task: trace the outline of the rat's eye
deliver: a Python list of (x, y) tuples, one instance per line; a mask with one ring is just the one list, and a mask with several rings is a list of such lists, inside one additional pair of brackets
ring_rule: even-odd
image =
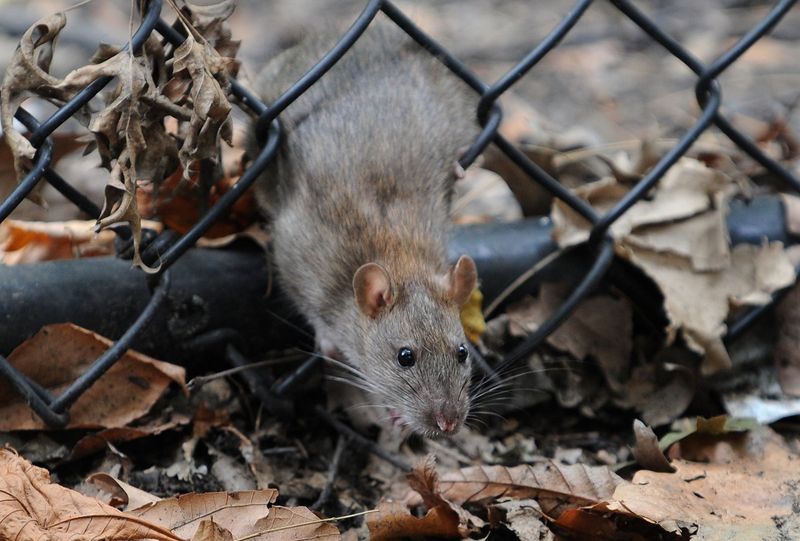
[(467, 360), (468, 356), (468, 350), (464, 344), (460, 344), (457, 349), (457, 358), (459, 363), (463, 363)]
[(410, 367), (414, 365), (415, 361), (415, 356), (413, 350), (407, 347), (403, 347), (399, 349), (397, 357), (398, 363), (403, 367)]

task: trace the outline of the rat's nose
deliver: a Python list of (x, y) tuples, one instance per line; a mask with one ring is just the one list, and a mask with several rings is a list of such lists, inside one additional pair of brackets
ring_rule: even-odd
[(457, 417), (453, 414), (446, 414), (442, 412), (434, 414), (434, 419), (437, 425), (441, 431), (447, 434), (454, 433), (457, 427)]

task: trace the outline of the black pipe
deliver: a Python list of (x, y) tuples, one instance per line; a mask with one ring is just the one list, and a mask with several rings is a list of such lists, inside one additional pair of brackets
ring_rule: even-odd
[[(246, 346), (254, 351), (281, 348), (304, 340), (306, 347), (313, 347), (308, 331), (280, 290), (267, 295), (269, 282), (265, 255), (245, 242), (228, 249), (192, 249), (176, 261), (171, 271), (173, 284), (165, 307), (134, 343), (135, 349), (173, 360), (191, 360), (197, 353), (196, 348), (182, 347), (201, 334), (221, 328), (231, 329), (243, 337)], [(112, 339), (119, 338), (144, 308), (150, 297), (145, 276), (126, 261), (108, 257), (38, 263), (34, 265), (0, 266), (0, 355), (5, 355), (45, 325), (60, 322), (72, 322)], [(454, 229), (449, 246), (449, 257), (453, 260), (465, 252), (475, 259), (486, 301), (490, 302), (520, 275), (557, 248), (551, 237), (552, 224), (547, 218), (509, 223), (462, 226)], [(779, 198), (770, 195), (747, 202), (731, 202), (728, 223), (732, 243), (761, 243), (764, 238), (791, 244), (797, 240), (786, 231), (783, 205)], [(622, 261), (616, 261), (609, 274), (611, 283), (631, 296), (639, 308), (659, 296), (653, 285), (629, 270)], [(541, 275), (542, 281), (577, 277), (593, 263), (579, 252), (559, 260)], [(512, 299), (534, 289), (538, 284), (528, 283)], [(650, 312), (657, 318), (661, 303), (650, 302)]]

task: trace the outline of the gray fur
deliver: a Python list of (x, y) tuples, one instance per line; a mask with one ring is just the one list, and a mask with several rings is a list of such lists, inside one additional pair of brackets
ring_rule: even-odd
[[(256, 189), (259, 202), (272, 219), (274, 258), (279, 282), (314, 328), (323, 351), (338, 350), (352, 367), (357, 383), (375, 393), (381, 402), (399, 413), (404, 425), (429, 436), (439, 435), (432, 412), (446, 410), (463, 422), (469, 407), (469, 362), (457, 364), (457, 345), (466, 342), (459, 318), (459, 307), (447, 297), (445, 283), (447, 271), (444, 244), (458, 153), (473, 141), (479, 130), (474, 119), (478, 96), (390, 22), (376, 21), (336, 65), (281, 115), (285, 137), (277, 156)], [(331, 48), (339, 34), (311, 37), (273, 60), (258, 77), (257, 88), (269, 104)], [(355, 271), (367, 262), (377, 262), (389, 272), (397, 296), (391, 310), (374, 320), (362, 314), (355, 304), (352, 284)], [(413, 347), (418, 358), (414, 367), (402, 368), (396, 360), (399, 347)]]

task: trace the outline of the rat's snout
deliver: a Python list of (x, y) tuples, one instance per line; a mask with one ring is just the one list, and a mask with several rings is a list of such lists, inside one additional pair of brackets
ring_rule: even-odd
[(459, 428), (461, 419), (459, 413), (455, 407), (451, 405), (447, 405), (433, 411), (433, 423), (445, 434), (449, 435), (455, 433)]

